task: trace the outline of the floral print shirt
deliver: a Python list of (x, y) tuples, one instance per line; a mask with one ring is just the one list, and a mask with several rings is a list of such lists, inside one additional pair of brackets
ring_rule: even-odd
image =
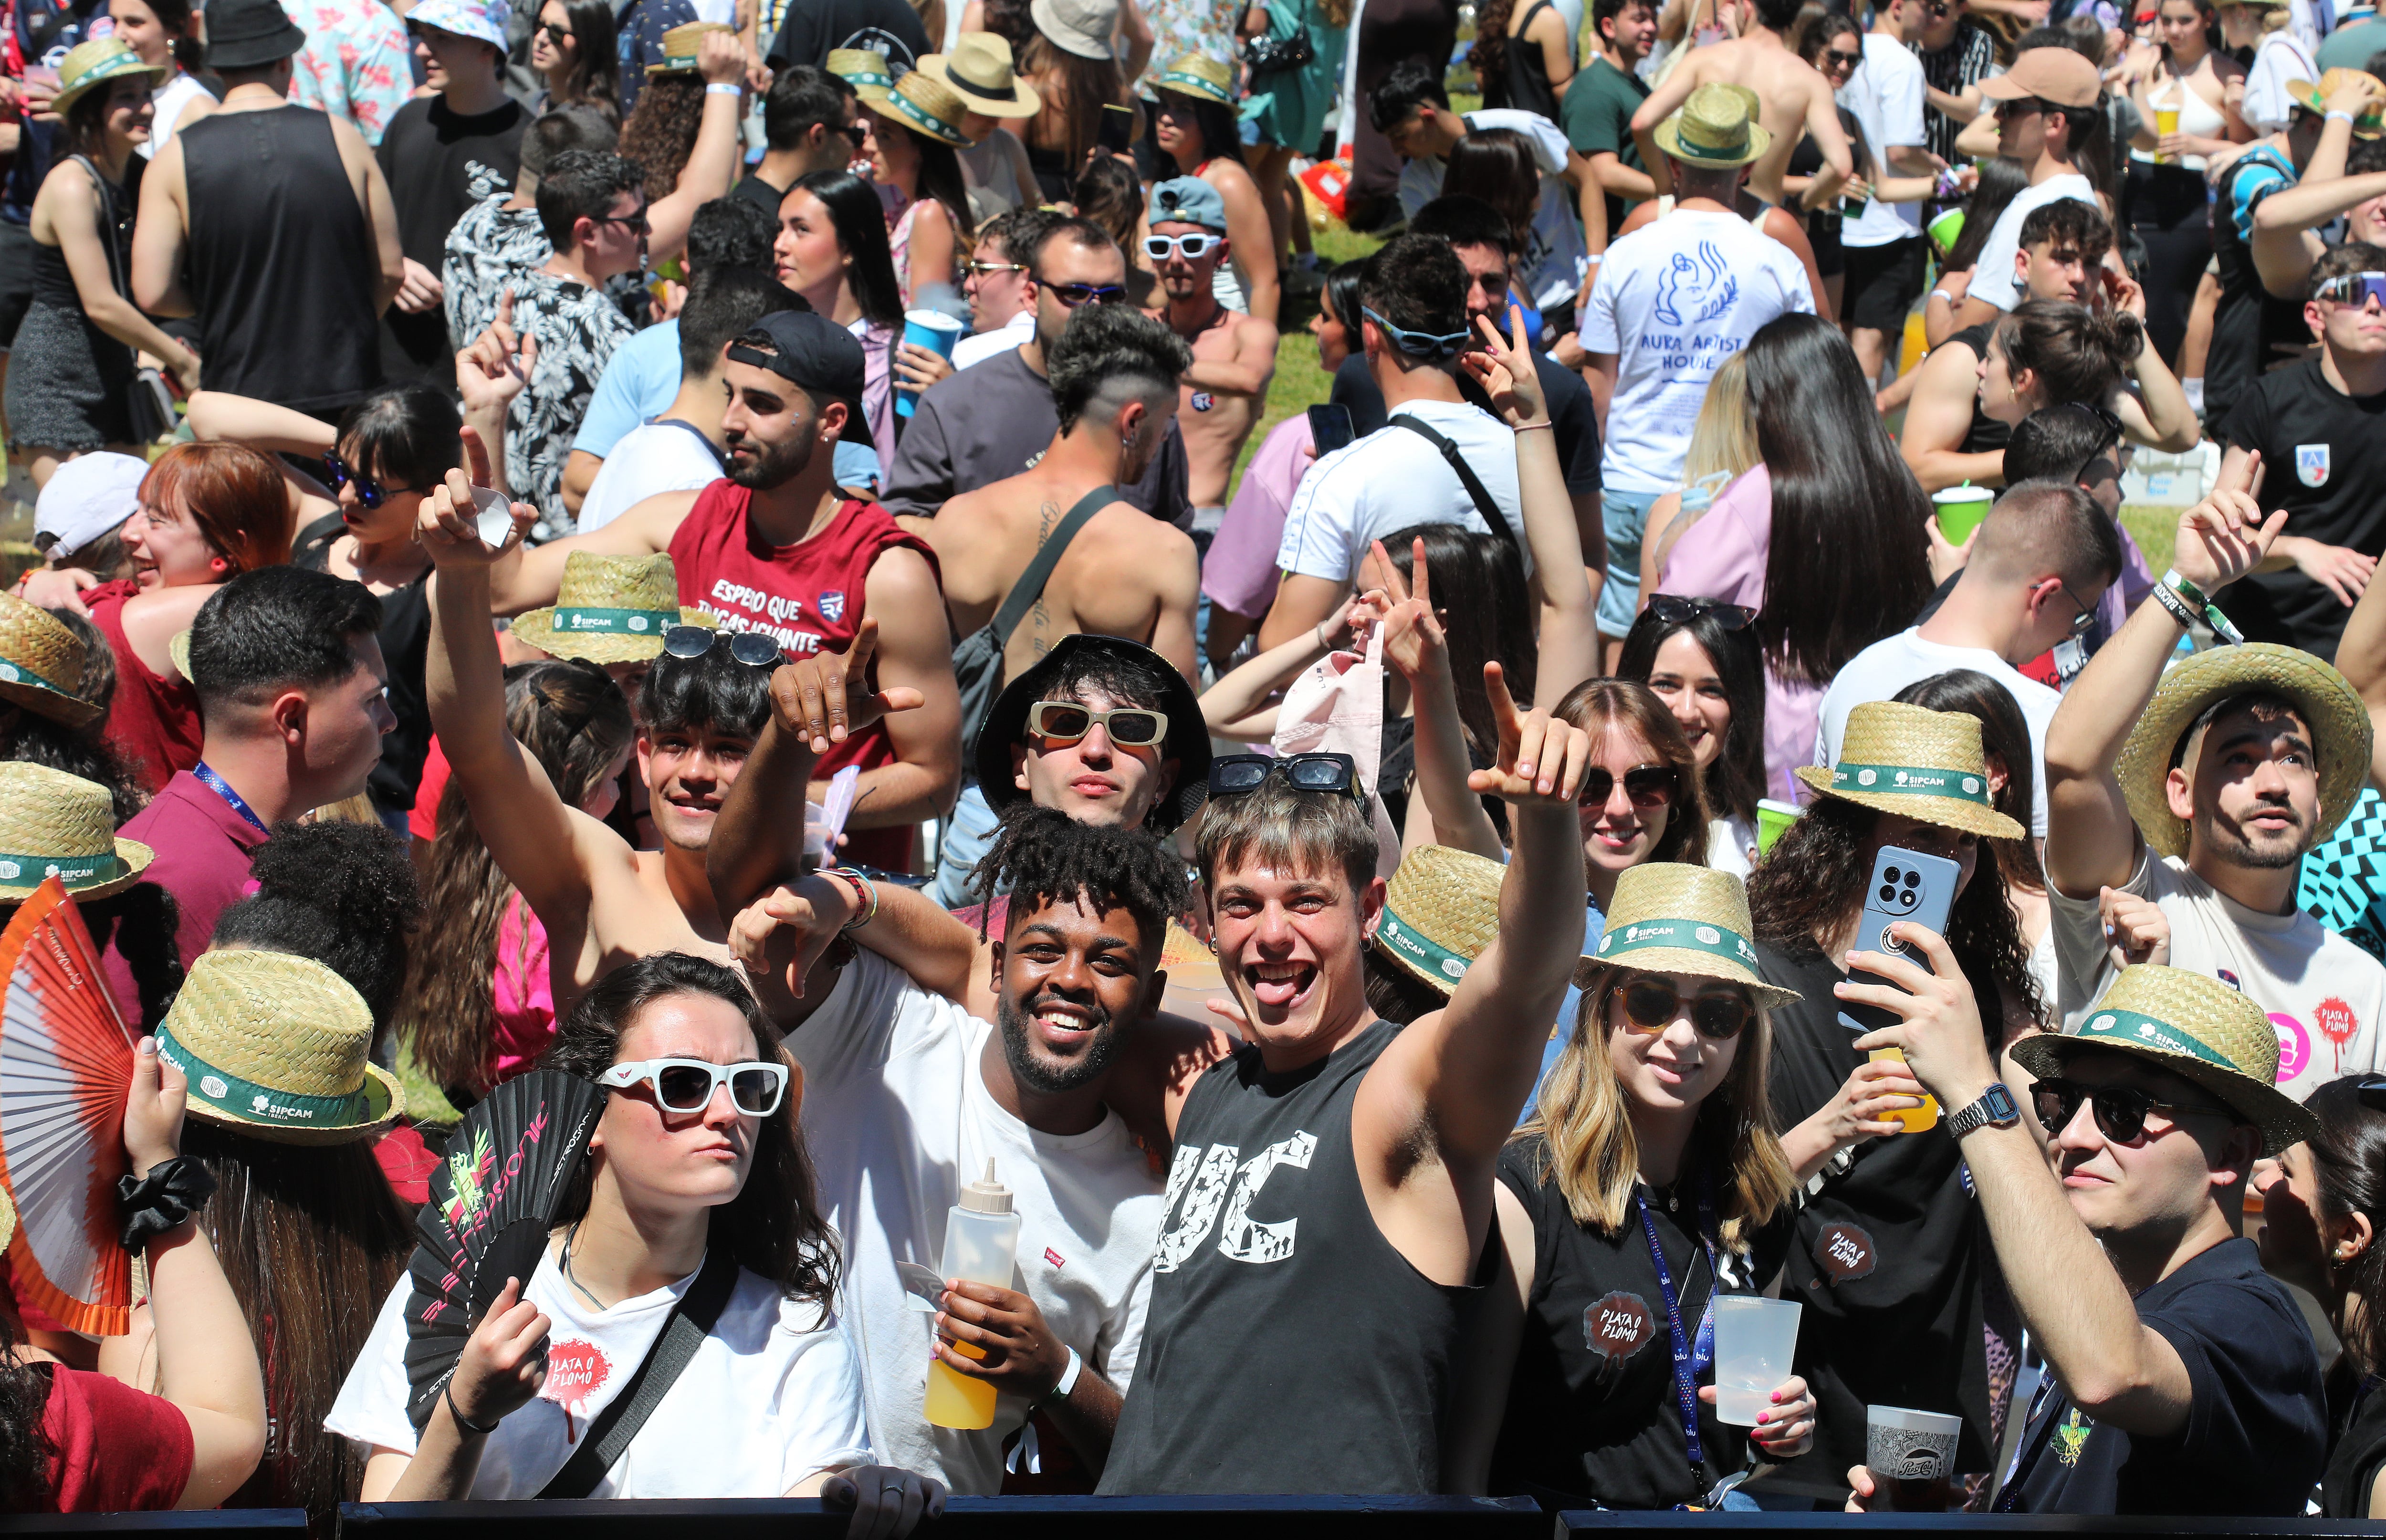
[(402, 20), (383, 0), (281, 0), (287, 16), (308, 34), (308, 43), (295, 57), (290, 100), (352, 120), (368, 143), (377, 146), (389, 123), (414, 91), (409, 43)]
[(1236, 29), (1244, 6), (1238, 0), (1139, 0), (1155, 39), (1153, 52), (1136, 90), (1145, 99), (1157, 100), (1158, 81), (1169, 64), (1188, 53), (1198, 52), (1231, 66), (1237, 62)]
[(559, 486), (572, 442), (607, 362), (634, 329), (618, 303), (607, 291), (534, 269), (514, 276), (513, 320), (518, 332), (535, 335), (538, 352), (525, 390), (514, 399), (509, 411), (505, 450), (507, 481), (514, 495), (541, 510), (529, 538), (541, 542), (574, 533), (576, 521), (560, 501)]

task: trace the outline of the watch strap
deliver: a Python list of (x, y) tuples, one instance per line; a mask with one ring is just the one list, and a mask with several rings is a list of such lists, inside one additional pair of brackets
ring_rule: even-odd
[(2020, 1117), (2017, 1100), (2003, 1082), (1992, 1083), (1978, 1098), (1949, 1117), (1946, 1125), (1952, 1136), (1959, 1138), (1981, 1127), (1992, 1124), (2008, 1127), (2017, 1124)]

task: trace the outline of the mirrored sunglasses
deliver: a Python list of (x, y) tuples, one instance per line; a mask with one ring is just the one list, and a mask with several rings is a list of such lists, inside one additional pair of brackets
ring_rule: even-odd
[(683, 1058), (616, 1063), (598, 1077), (598, 1084), (622, 1089), (642, 1083), (648, 1085), (663, 1110), (683, 1114), (702, 1112), (710, 1104), (717, 1088), (727, 1083), (733, 1107), (743, 1116), (766, 1117), (779, 1109), (787, 1080), (787, 1069), (780, 1063), (757, 1061), (722, 1065)]
[(335, 496), (344, 484), (354, 483), (359, 504), (367, 509), (378, 509), (388, 496), (398, 489), (384, 489), (366, 476), (349, 470), (336, 453), (326, 453), (323, 459), (329, 487)]
[[(1636, 808), (1650, 808), (1669, 804), (1678, 790), (1679, 774), (1672, 766), (1640, 766), (1626, 771), (1622, 780), (1626, 795)], [(1584, 808), (1602, 808), (1612, 796), (1616, 778), (1605, 768), (1594, 767), (1585, 770), (1577, 802)]]
[(729, 632), (696, 625), (681, 624), (666, 627), (661, 635), (665, 653), (683, 659), (700, 658), (725, 642), (735, 661), (752, 667), (775, 668), (785, 659), (779, 645), (765, 633), (750, 632)]
[(1027, 720), (1028, 732), (1056, 744), (1081, 742), (1099, 722), (1112, 744), (1123, 746), (1151, 746), (1164, 742), (1168, 722), (1165, 713), (1141, 708), (1116, 708), (1098, 711), (1072, 702), (1043, 701), (1031, 706)]
[(2365, 271), (2339, 275), (2325, 281), (2315, 288), (2315, 297), (2344, 305), (2364, 306), (2374, 300), (2386, 308), (2386, 273)]
[(1105, 305), (1122, 302), (1126, 298), (1126, 289), (1122, 285), (1097, 285), (1082, 283), (1042, 283), (1044, 290), (1050, 294), (1066, 308), (1074, 309), (1089, 304)]

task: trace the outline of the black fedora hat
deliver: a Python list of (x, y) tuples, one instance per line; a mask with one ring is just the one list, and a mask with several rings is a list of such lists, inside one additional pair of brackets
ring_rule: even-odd
[(1146, 831), (1168, 834), (1197, 812), (1206, 798), (1212, 748), (1197, 695), (1176, 668), (1159, 653), (1125, 638), (1075, 632), (1061, 638), (1044, 657), (1008, 683), (989, 711), (977, 737), (975, 768), (982, 794), (997, 815), (1028, 795), (1015, 784), (1011, 749), (1023, 741), (1029, 709), (1065, 670), (1103, 662), (1141, 664), (1162, 678), (1162, 698), (1154, 707), (1168, 718), (1162, 757), (1177, 761), (1178, 770), (1170, 793), (1154, 804), (1142, 823)]
[(290, 19), (277, 0), (211, 0), (206, 11), (206, 65), (213, 70), (259, 69), (297, 53), (307, 43), (307, 33)]

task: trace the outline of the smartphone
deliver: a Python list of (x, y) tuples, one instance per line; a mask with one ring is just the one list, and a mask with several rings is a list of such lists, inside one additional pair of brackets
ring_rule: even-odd
[(1355, 437), (1353, 421), (1348, 407), (1335, 404), (1309, 406), (1307, 414), (1316, 454), (1320, 457), (1347, 446)]
[(1115, 154), (1126, 152), (1130, 146), (1134, 124), (1133, 111), (1125, 106), (1107, 103), (1103, 105), (1097, 142), (1102, 150)]
[[(1918, 949), (1891, 939), (1889, 928), (1897, 921), (1909, 921), (1943, 935), (1961, 876), (1960, 865), (1944, 858), (1887, 845), (1877, 858), (1854, 937), (1853, 949), (1883, 952), (1932, 971), (1928, 958)], [(1885, 1009), (1868, 1005), (1843, 1005), (1837, 1015), (1840, 1021), (1860, 1034), (1891, 1026), (1900, 1019)], [(1888, 1114), (1913, 1133), (1936, 1124), (1940, 1110), (1933, 1098), (1925, 1096), (1923, 1106)], [(1849, 973), (1851, 983), (1886, 984), (1891, 982), (1868, 970), (1855, 970)], [(1875, 1049), (1870, 1058), (1903, 1060), (1903, 1052), (1895, 1048)]]

